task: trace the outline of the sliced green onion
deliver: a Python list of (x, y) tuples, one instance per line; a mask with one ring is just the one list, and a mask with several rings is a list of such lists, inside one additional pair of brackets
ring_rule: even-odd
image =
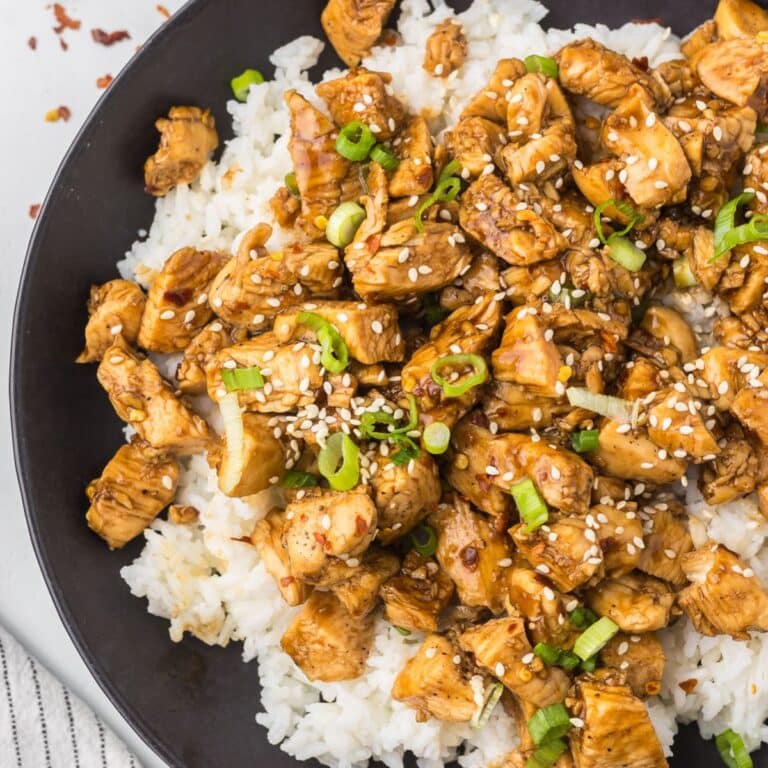
[(525, 768), (549, 768), (567, 751), (567, 744), (561, 739), (553, 739), (535, 750), (525, 763)]
[(298, 322), (312, 329), (316, 334), (321, 347), (321, 365), (332, 374), (338, 374), (345, 370), (349, 362), (349, 353), (345, 342), (334, 326), (318, 314), (310, 312), (299, 312)]
[(750, 203), (754, 198), (756, 193), (750, 192), (743, 192), (723, 205), (716, 216), (714, 228), (714, 254), (711, 260), (717, 259), (725, 253), (729, 248), (726, 244), (725, 239), (727, 234), (735, 228), (735, 220), (738, 209), (740, 205)]
[(285, 175), (284, 180), (285, 185), (291, 193), (295, 196), (300, 196), (300, 191), (298, 186), (297, 179), (295, 172), (291, 172)]
[(424, 308), (424, 318), (428, 327), (431, 328), (444, 320), (450, 313), (450, 312), (436, 303), (429, 303)]
[(414, 550), (423, 556), (428, 557), (432, 556), (436, 552), (437, 544), (437, 538), (434, 529), (428, 525), (422, 523), (413, 530), (410, 534), (410, 539)]
[(607, 242), (610, 258), (624, 268), (632, 272), (637, 272), (642, 268), (646, 260), (646, 254), (627, 238), (614, 233), (609, 237)]
[(532, 739), (537, 746), (541, 745), (564, 736), (571, 727), (569, 712), (561, 702), (537, 710), (528, 722), (527, 727)]
[(617, 421), (629, 421), (633, 405), (628, 401), (617, 397), (594, 393), (585, 388), (570, 387), (565, 391), (569, 402), (572, 406), (586, 409)]
[[(487, 363), (482, 356), (475, 354), (453, 354), (437, 359), (431, 369), (431, 379), (441, 387), (446, 397), (460, 397), (474, 387), (482, 384), (487, 380), (488, 374)], [(470, 365), (473, 369), (473, 373), (454, 382), (449, 381), (440, 375), (440, 370), (447, 366), (457, 366), (459, 365)]]
[(533, 650), (534, 654), (547, 664), (551, 666), (555, 665), (558, 663), (562, 650), (548, 643), (540, 642), (536, 644)]
[(438, 183), (446, 179), (459, 173), (461, 169), (461, 163), (457, 159), (453, 159), (443, 167), (438, 178)]
[(551, 287), (548, 293), (551, 303), (562, 304), (569, 308), (579, 307), (585, 304), (589, 296), (588, 292), (582, 289), (561, 286), (556, 294)]
[(741, 736), (730, 728), (715, 737), (716, 746), (724, 763), (730, 768), (753, 768), (753, 763)]
[(726, 252), (739, 245), (766, 240), (768, 240), (768, 215), (762, 214), (756, 214), (746, 223), (731, 229), (725, 233), (721, 241), (720, 250), (716, 249), (715, 255), (711, 261), (718, 258)]
[(327, 480), (332, 489), (340, 491), (348, 491), (357, 485), (360, 473), (359, 460), (359, 449), (349, 436), (342, 432), (337, 432), (330, 436), (326, 442), (326, 446), (320, 451), (317, 462), (319, 471)]
[(358, 229), (366, 217), (365, 210), (355, 202), (349, 201), (340, 204), (330, 215), (325, 231), (326, 237), (329, 242), (339, 248), (344, 248), (352, 242)]
[(385, 171), (394, 171), (398, 166), (400, 161), (390, 149), (380, 144), (376, 144), (370, 152), (370, 159), (383, 167)]
[(443, 454), (448, 448), (450, 443), (451, 433), (450, 428), (445, 424), (441, 422), (432, 422), (424, 428), (422, 435), (422, 442), (427, 451), (431, 454), (436, 455)]
[(264, 387), (265, 383), (261, 370), (257, 367), (250, 367), (246, 368), (221, 368), (221, 377), (227, 391), (230, 392), (241, 390), (247, 390), (260, 389)]
[(487, 723), (492, 713), (503, 693), (504, 687), (502, 683), (495, 683), (490, 687), (485, 696), (483, 705), (477, 710), (470, 723), (475, 728), (483, 728)]
[(446, 170), (456, 161), (451, 161), (443, 171), (433, 192), (422, 202), (417, 211), (415, 218), (416, 226), (419, 232), (423, 230), (423, 216), (427, 209), (437, 202), (451, 202), (456, 198), (461, 189), (461, 179), (456, 176), (445, 175)]
[(559, 72), (557, 63), (553, 58), (536, 55), (529, 55), (524, 60), (525, 65), (527, 72), (531, 73), (540, 72), (553, 79), (557, 79)]
[(525, 532), (530, 533), (548, 521), (548, 508), (530, 478), (513, 485), (510, 490), (518, 509), (521, 518), (526, 524)]
[(579, 666), (581, 671), (586, 672), (594, 672), (597, 666), (597, 662), (598, 658), (596, 654), (588, 659), (581, 662)]
[[(389, 439), (395, 439), (408, 433), (418, 427), (418, 409), (415, 397), (409, 393), (409, 420), (404, 426), (396, 427), (397, 422), (393, 414), (383, 410), (363, 412), (360, 422), (360, 432), (363, 437), (382, 440)], [(376, 430), (376, 424), (385, 424), (393, 428), (386, 431)]]
[(586, 629), (593, 624), (598, 621), (598, 616), (588, 608), (584, 607), (578, 607), (568, 615), (572, 624), (582, 631)]
[(336, 151), (346, 159), (355, 162), (360, 162), (367, 159), (376, 142), (375, 137), (369, 127), (360, 121), (352, 121), (341, 129), (336, 140)]
[(285, 488), (290, 489), (299, 489), (303, 488), (314, 487), (318, 485), (319, 479), (316, 475), (298, 470), (287, 470), (281, 480), (280, 485)]
[(403, 636), (409, 636), (411, 633), (411, 631), (405, 628), (399, 626), (393, 625), (394, 629), (400, 634)]
[(589, 453), (597, 450), (599, 439), (599, 430), (595, 429), (589, 430), (582, 430), (571, 434), (571, 444), (575, 453)]
[(594, 224), (598, 237), (603, 244), (607, 244), (610, 238), (606, 238), (603, 231), (602, 224), (602, 214), (608, 207), (613, 207), (630, 220), (623, 230), (613, 233), (618, 236), (626, 235), (635, 226), (643, 221), (645, 217), (637, 211), (627, 202), (611, 198), (599, 204), (595, 209), (593, 215)]
[(236, 99), (241, 102), (247, 101), (248, 96), (251, 85), (264, 83), (264, 77), (258, 70), (252, 69), (246, 69), (245, 71), (231, 80), (231, 89)]
[(698, 281), (691, 268), (690, 262), (686, 256), (682, 256), (674, 260), (673, 265), (673, 276), (676, 287), (680, 289), (684, 289), (692, 287), (696, 285)]
[(398, 435), (395, 441), (399, 448), (397, 452), (390, 457), (391, 462), (397, 466), (403, 466), (407, 464), (413, 459), (417, 458), (420, 454), (420, 450), (413, 440), (403, 435)]
[(619, 629), (618, 625), (607, 617), (602, 617), (597, 621), (586, 629), (577, 639), (574, 645), (573, 652), (585, 662), (598, 652), (618, 633)]

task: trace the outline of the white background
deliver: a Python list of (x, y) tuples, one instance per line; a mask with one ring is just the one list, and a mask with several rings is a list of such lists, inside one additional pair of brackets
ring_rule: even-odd
[[(53, 672), (98, 713), (128, 745), (146, 768), (160, 768), (164, 765), (140, 740), (106, 699), (80, 659), (59, 620), (35, 560), (23, 514), (12, 459), (8, 403), (8, 363), (13, 305), (25, 251), (33, 223), (28, 214), (29, 205), (41, 202), (58, 165), (77, 130), (102, 92), (96, 87), (96, 79), (110, 72), (114, 77), (149, 34), (166, 20), (156, 8), (157, 0), (61, 0), (70, 16), (83, 22), (80, 29), (62, 33), (70, 48), (64, 53), (52, 28), (56, 25), (47, 0), (0, 0), (0, 152), (2, 156), (0, 195), (0, 368), (2, 400), (0, 411), (0, 622)], [(92, 42), (90, 29), (128, 29), (132, 39), (107, 47)], [(68, 122), (45, 123), (44, 113), (63, 104), (73, 112)], [(172, 13), (183, 4), (182, 0), (161, 0)], [(35, 52), (26, 44), (31, 35), (38, 39)]]

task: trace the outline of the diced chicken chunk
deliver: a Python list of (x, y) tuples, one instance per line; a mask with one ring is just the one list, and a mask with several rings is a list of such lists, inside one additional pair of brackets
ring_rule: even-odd
[(657, 695), (661, 689), (661, 682), (666, 659), (662, 646), (654, 632), (648, 632), (637, 635), (628, 635), (620, 632), (612, 638), (600, 653), (601, 661), (607, 666), (619, 670), (625, 674), (627, 683), (636, 697), (643, 698)]
[(347, 563), (337, 565), (338, 569), (345, 568), (344, 580), (333, 583), (331, 589), (347, 610), (354, 617), (365, 616), (372, 612), (379, 602), (379, 595), (382, 585), (396, 573), (400, 564), (398, 557), (387, 550), (372, 547), (365, 552), (357, 566), (351, 566)]
[(483, 171), (506, 141), (503, 128), (496, 123), (483, 117), (474, 116), (462, 118), (444, 137), (445, 146), (451, 154), (470, 175), (475, 178), (481, 175)]
[(731, 39), (744, 36), (749, 37), (757, 36), (761, 32), (768, 31), (768, 11), (751, 0), (719, 0), (714, 16), (714, 20), (716, 24), (718, 39)]
[(322, 26), (334, 49), (341, 59), (350, 67), (356, 66), (370, 51), (380, 37), (385, 24), (395, 4), (395, 0), (329, 0), (321, 15)]
[(495, 122), (505, 123), (508, 104), (507, 95), (515, 81), (526, 74), (527, 70), (523, 61), (515, 58), (499, 59), (487, 85), (472, 98), (462, 112), (461, 118), (476, 116), (482, 117)]
[(693, 543), (687, 527), (684, 509), (674, 502), (657, 502), (643, 508), (642, 514), (645, 519), (645, 545), (638, 564), (638, 569), (653, 576), (668, 582), (677, 587), (685, 586), (686, 579), (680, 564), (682, 556), (693, 550)]
[(216, 353), (222, 349), (245, 339), (245, 330), (234, 328), (218, 319), (207, 324), (190, 342), (184, 350), (183, 355), (176, 372), (176, 379), (179, 390), (185, 394), (203, 395), (206, 390), (206, 367)]
[(425, 71), (434, 76), (445, 78), (453, 72), (461, 67), (467, 55), (468, 49), (468, 44), (461, 25), (449, 20), (445, 20), (436, 26), (426, 41), (425, 57), (422, 65)]
[(389, 181), (389, 194), (395, 197), (407, 197), (429, 193), (434, 181), (433, 162), (433, 148), (432, 139), (426, 121), (418, 115), (410, 118), (403, 132), (396, 142), (394, 150), (399, 162)]
[(589, 607), (599, 615), (606, 616), (616, 623), (623, 631), (630, 633), (648, 632), (664, 628), (669, 624), (672, 609), (674, 602), (674, 594), (663, 581), (640, 573), (635, 572), (618, 578), (607, 578), (587, 592), (586, 600)]
[(594, 527), (603, 556), (606, 574), (613, 576), (622, 576), (634, 570), (640, 561), (643, 551), (636, 543), (643, 540), (643, 532), (642, 521), (637, 513), (635, 503), (625, 501), (621, 492), (619, 504), (599, 504), (591, 507), (586, 522)]

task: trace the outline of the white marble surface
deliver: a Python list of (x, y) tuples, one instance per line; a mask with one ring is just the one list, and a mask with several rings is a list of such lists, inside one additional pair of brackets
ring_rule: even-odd
[[(2, 176), (4, 182), (0, 188), (0, 257), (4, 266), (0, 283), (0, 353), (3, 357), (1, 390), (6, 401), (8, 389), (8, 361), (13, 307), (25, 250), (33, 223), (28, 213), (29, 205), (41, 202), (59, 162), (83, 120), (101, 94), (95, 80), (108, 73), (115, 75), (152, 31), (164, 22), (155, 0), (62, 0), (71, 18), (82, 20), (81, 28), (62, 34), (70, 49), (63, 51), (55, 34), (53, 12), (46, 0), (0, 0), (0, 151), (3, 155)], [(101, 692), (72, 645), (56, 613), (35, 560), (23, 514), (13, 465), (7, 401), (0, 409), (0, 604), (0, 622), (56, 675), (104, 718), (147, 768), (160, 768), (164, 765), (138, 738)], [(90, 29), (128, 29), (132, 39), (107, 47), (92, 42)], [(62, 104), (72, 110), (69, 122), (45, 123), (44, 114)], [(183, 5), (182, 0), (161, 0), (171, 13)], [(31, 36), (37, 37), (37, 49), (32, 51), (26, 43)]]

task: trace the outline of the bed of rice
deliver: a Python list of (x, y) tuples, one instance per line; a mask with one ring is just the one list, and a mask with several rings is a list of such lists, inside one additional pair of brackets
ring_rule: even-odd
[[(484, 730), (433, 721), (417, 723), (412, 710), (393, 700), (389, 694), (394, 677), (420, 641), (418, 636), (403, 637), (381, 620), (365, 674), (354, 682), (311, 684), (278, 645), (281, 635), (297, 610), (285, 605), (253, 548), (232, 539), (248, 534), (274, 501), (271, 490), (245, 500), (223, 497), (203, 456), (189, 459), (180, 483), (179, 502), (200, 509), (199, 525), (175, 525), (158, 519), (146, 533), (146, 544), (138, 560), (121, 571), (133, 594), (147, 599), (150, 613), (170, 620), (170, 638), (176, 642), (188, 631), (210, 645), (241, 641), (244, 661), (258, 660), (263, 697), (253, 702), (257, 722), (267, 729), (270, 741), (298, 759), (316, 758), (329, 766), (360, 765), (375, 757), (391, 767), (401, 766), (405, 750), (414, 753), (423, 768), (440, 765), (457, 757), (466, 768), (487, 766), (515, 746), (514, 726), (498, 706)], [(151, 228), (135, 243), (119, 266), (121, 273), (145, 284), (171, 252), (185, 245), (234, 250), (240, 234), (260, 221), (272, 221), (267, 201), (291, 169), (287, 150), (289, 118), (281, 97), (291, 87), (319, 105), (305, 71), (316, 63), (324, 42), (304, 36), (274, 52), (275, 79), (252, 89), (247, 103), (229, 102), (235, 133), (218, 164), (209, 163), (195, 185), (180, 187), (158, 202)], [(552, 52), (570, 40), (589, 36), (633, 57), (647, 56), (653, 66), (678, 54), (678, 39), (656, 24), (628, 24), (617, 30), (581, 25), (570, 31), (544, 30), (539, 24), (546, 14), (545, 6), (532, 0), (478, 0), (459, 17), (469, 41), (469, 56), (458, 76), (443, 80), (429, 76), (421, 67), (425, 40), (437, 23), (456, 14), (441, 1), (403, 0), (399, 26), (401, 45), (374, 49), (365, 65), (392, 73), (394, 93), (413, 111), (427, 110), (434, 133), (454, 123), (467, 99), (485, 84), (498, 58)], [(677, 728), (676, 721), (697, 721), (705, 737), (731, 726), (743, 734), (750, 748), (768, 740), (768, 636), (757, 634), (747, 643), (701, 636), (684, 619), (662, 634), (668, 660), (661, 698), (649, 702), (649, 711), (668, 754)], [(698, 493), (693, 475), (687, 489), (695, 543), (717, 539), (749, 560), (757, 575), (768, 582), (768, 525), (751, 497), (715, 508), (708, 507)], [(682, 309), (698, 312), (703, 334), (714, 311), (681, 299)], [(699, 682), (689, 695), (677, 684), (692, 678)], [(277, 227), (270, 245), (279, 246), (283, 236)], [(163, 367), (170, 375), (174, 361), (162, 360)], [(324, 74), (326, 80), (338, 75), (338, 70)]]

